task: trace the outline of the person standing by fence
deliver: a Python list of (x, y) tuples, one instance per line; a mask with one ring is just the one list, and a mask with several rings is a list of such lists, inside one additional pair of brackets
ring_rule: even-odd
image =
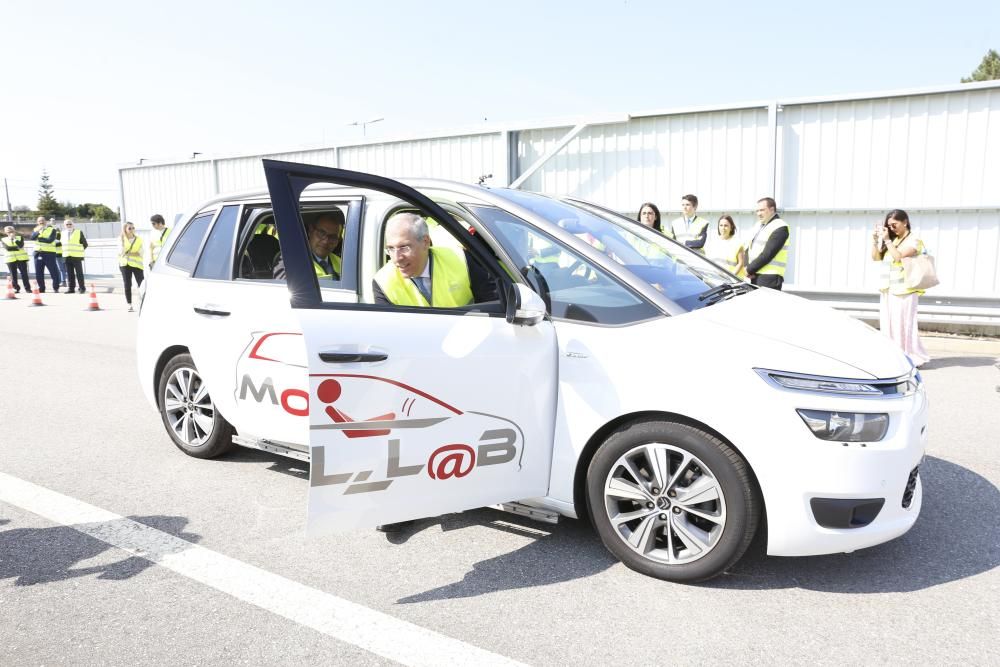
[(28, 255), (24, 247), (24, 238), (17, 234), (14, 227), (9, 225), (4, 228), (4, 237), (2, 241), (5, 252), (5, 259), (12, 281), (13, 287), (16, 293), (21, 292), (18, 277), (19, 272), (26, 292), (31, 292), (31, 287), (28, 276)]
[(61, 280), (56, 258), (55, 243), (59, 235), (44, 216), (38, 216), (35, 227), (30, 238), (36, 242), (34, 253), (35, 276), (38, 289), (40, 293), (46, 292), (44, 273), (47, 268), (52, 279), (54, 293), (58, 292)]
[(119, 264), (123, 279), (126, 298), (129, 313), (133, 311), (132, 300), (132, 280), (135, 279), (137, 287), (141, 287), (144, 278), (143, 263), (142, 240), (135, 232), (135, 227), (131, 222), (125, 222), (120, 237), (120, 243)]
[(169, 235), (170, 229), (166, 227), (164, 217), (159, 214), (153, 214), (150, 219), (154, 232), (150, 245), (150, 255), (149, 268), (151, 269), (155, 263), (163, 246)]
[(717, 234), (707, 244), (706, 256), (711, 260), (724, 267), (739, 278), (745, 278), (746, 255), (744, 245), (736, 234), (736, 225), (732, 217), (727, 214), (720, 217), (717, 224)]
[(768, 197), (758, 200), (755, 212), (758, 220), (751, 233), (751, 240), (749, 244), (746, 272), (752, 284), (781, 291), (788, 261), (790, 241), (790, 230), (788, 224), (777, 215), (775, 199)]
[(87, 240), (81, 229), (76, 228), (72, 219), (68, 217), (64, 222), (64, 229), (61, 234), (62, 252), (66, 267), (66, 279), (68, 283), (68, 294), (77, 291), (81, 294), (85, 293), (85, 288), (83, 266), (85, 251), (88, 246)]
[(898, 344), (918, 368), (930, 359), (919, 337), (917, 317), (918, 298), (923, 291), (907, 287), (905, 283), (906, 275), (903, 259), (915, 257), (925, 251), (923, 242), (912, 234), (910, 221), (907, 212), (895, 208), (887, 214), (881, 225), (877, 224), (872, 236), (872, 260), (882, 262), (880, 281), (880, 330)]
[(692, 194), (682, 196), (681, 205), (682, 215), (671, 222), (668, 235), (685, 246), (703, 255), (705, 254), (704, 246), (707, 240), (708, 221), (697, 215), (698, 197)]

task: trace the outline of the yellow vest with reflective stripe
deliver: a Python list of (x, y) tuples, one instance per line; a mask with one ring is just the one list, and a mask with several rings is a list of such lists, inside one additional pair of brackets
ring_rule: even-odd
[(119, 257), (119, 265), (123, 267), (128, 266), (138, 269), (143, 269), (142, 248), (142, 240), (137, 234), (131, 242), (122, 237), (121, 242), (121, 251)]
[[(924, 290), (909, 289), (905, 285), (905, 268), (902, 261), (895, 261), (887, 250), (881, 262), (880, 283), (879, 291), (898, 296), (904, 296), (912, 293), (925, 294)], [(917, 239), (917, 251), (920, 255), (925, 252), (923, 241)]]
[[(708, 225), (708, 221), (696, 215), (689, 224), (685, 224), (685, 219), (682, 217), (677, 218), (671, 222), (669, 236), (681, 243), (686, 245), (685, 241), (693, 241), (700, 237), (702, 233)], [(704, 247), (700, 248), (691, 248), (691, 249), (704, 255)]]
[(782, 248), (769, 263), (760, 269), (757, 273), (763, 275), (767, 274), (783, 276), (785, 275), (791, 236), (788, 224), (776, 215), (768, 221), (764, 226), (759, 228), (753, 239), (748, 252), (748, 264), (763, 252), (769, 238), (777, 229), (787, 228), (789, 233)]
[(62, 251), (63, 257), (67, 257), (84, 258), (85, 250), (82, 244), (82, 230), (75, 229), (68, 235), (66, 243), (63, 244)]
[[(331, 253), (327, 258), (338, 277), (341, 276), (341, 272), (342, 262), (340, 257)], [(320, 263), (313, 259), (314, 268), (317, 278), (322, 278), (331, 277)]]
[(151, 241), (150, 250), (151, 256), (150, 260), (151, 264), (156, 261), (161, 250), (170, 233), (170, 228), (165, 227), (158, 238)]
[(18, 242), (23, 242), (23, 238), (19, 235), (15, 235), (14, 240), (10, 240), (5, 234), (1, 239), (6, 252), (6, 263), (12, 263), (24, 261), (28, 261), (29, 257), (27, 252), (23, 247), (17, 248)]
[(473, 302), (473, 296), (466, 262), (456, 252), (446, 248), (430, 247), (431, 273), (431, 295), (432, 303), (428, 303), (413, 281), (403, 277), (390, 261), (375, 274), (375, 280), (391, 303), (404, 306), (429, 306), (449, 308), (464, 306)]
[(35, 250), (38, 252), (56, 253), (55, 242), (57, 235), (55, 230), (52, 226), (47, 226), (40, 232), (36, 238)]
[[(732, 273), (736, 273), (736, 269), (739, 264), (739, 256), (743, 249), (743, 244), (736, 236), (732, 236), (726, 240), (718, 236), (707, 243), (708, 248), (707, 257), (713, 261), (724, 266)], [(746, 274), (744, 268), (737, 276), (743, 278)]]

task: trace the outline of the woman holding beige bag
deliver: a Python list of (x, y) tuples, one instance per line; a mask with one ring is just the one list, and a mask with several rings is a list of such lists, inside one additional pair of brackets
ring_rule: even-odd
[(921, 289), (915, 289), (907, 285), (905, 264), (904, 260), (913, 258), (925, 252), (923, 242), (913, 235), (908, 215), (904, 210), (894, 209), (887, 214), (882, 224), (877, 224), (872, 236), (872, 260), (882, 262), (880, 281), (881, 300), (880, 305), (880, 329), (899, 345), (917, 368), (930, 359), (919, 337), (917, 322), (917, 308), (919, 295), (925, 292)]

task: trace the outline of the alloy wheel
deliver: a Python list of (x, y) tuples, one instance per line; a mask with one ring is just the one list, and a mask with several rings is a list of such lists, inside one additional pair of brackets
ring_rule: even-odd
[(640, 556), (663, 564), (674, 565), (689, 563), (704, 557), (718, 544), (726, 524), (726, 503), (721, 483), (705, 463), (684, 449), (663, 443), (650, 443), (633, 448), (620, 457), (611, 468), (604, 485), (605, 508), (613, 530), (626, 546)]
[(190, 447), (203, 446), (212, 434), (215, 424), (215, 408), (204, 382), (195, 370), (188, 367), (180, 367), (172, 373), (165, 384), (163, 402), (168, 424), (176, 437)]

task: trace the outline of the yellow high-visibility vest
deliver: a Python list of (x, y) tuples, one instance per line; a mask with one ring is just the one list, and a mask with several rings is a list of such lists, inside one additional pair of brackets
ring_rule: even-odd
[(68, 236), (66, 241), (62, 247), (62, 253), (63, 257), (68, 257), (83, 258), (85, 254), (85, 250), (82, 244), (82, 230), (78, 229), (74, 229)]
[(446, 248), (431, 247), (428, 261), (432, 261), (431, 270), (431, 304), (427, 301), (412, 280), (403, 277), (391, 262), (384, 265), (375, 275), (375, 280), (391, 303), (404, 306), (429, 306), (449, 308), (464, 306), (473, 302), (473, 296), (466, 262), (453, 250)]
[(142, 248), (142, 239), (137, 235), (130, 241), (124, 238), (121, 239), (122, 247), (119, 256), (119, 266), (127, 266), (142, 270), (143, 269)]
[(55, 242), (57, 236), (55, 230), (51, 225), (46, 227), (37, 234), (35, 248), (36, 252), (49, 253), (56, 253)]
[[(338, 277), (342, 275), (341, 269), (342, 265), (342, 261), (340, 257), (334, 254), (330, 254), (327, 258)], [(326, 271), (322, 265), (314, 259), (313, 262), (315, 271), (317, 278), (323, 278), (332, 277)]]
[[(691, 221), (690, 224), (686, 224), (684, 217), (679, 217), (672, 221), (669, 236), (681, 243), (686, 245), (686, 241), (692, 241), (700, 237), (702, 233), (708, 226), (708, 221), (696, 215)], [(691, 248), (691, 249), (704, 255), (704, 247), (700, 248)]]
[(166, 227), (165, 226), (158, 239), (154, 239), (150, 245), (150, 264), (154, 263), (157, 259), (162, 248), (170, 233), (171, 229)]
[(758, 226), (748, 251), (748, 265), (763, 252), (769, 238), (777, 229), (787, 228), (789, 233), (782, 248), (769, 263), (756, 272), (761, 275), (767, 274), (784, 276), (788, 259), (788, 251), (791, 239), (790, 228), (786, 222), (775, 216), (762, 226)]
[(735, 235), (723, 240), (722, 236), (714, 238), (707, 243), (708, 251), (705, 255), (713, 261), (726, 267), (731, 272), (742, 278), (746, 276), (745, 267), (737, 274), (736, 269), (739, 264), (739, 260), (740, 254), (744, 249), (743, 243)]
[(19, 235), (15, 235), (13, 241), (6, 236), (2, 236), (2, 242), (6, 252), (6, 256), (5, 260), (8, 264), (17, 262), (28, 261), (29, 257), (23, 246), (23, 238)]

